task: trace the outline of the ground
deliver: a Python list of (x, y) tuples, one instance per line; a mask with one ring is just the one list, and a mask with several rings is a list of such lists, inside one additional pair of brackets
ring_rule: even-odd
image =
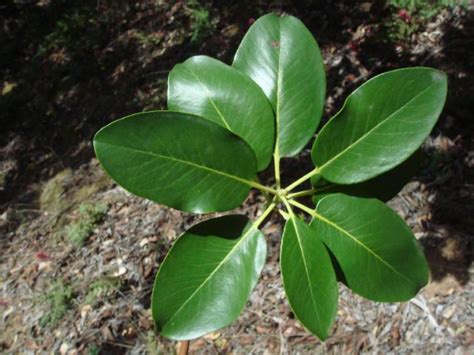
[[(442, 118), (423, 147), (426, 157), (420, 171), (389, 204), (406, 220), (423, 246), (430, 265), (432, 281), (413, 301), (395, 304), (382, 304), (364, 300), (341, 285), (338, 316), (330, 336), (323, 344), (297, 323), (284, 297), (278, 265), (282, 219), (274, 214), (263, 227), (269, 246), (268, 259), (259, 282), (240, 318), (228, 327), (190, 343), (191, 352), (221, 353), (232, 352), (296, 353), (317, 352), (398, 352), (467, 354), (474, 352), (473, 267), (474, 166), (473, 113), (474, 71), (473, 54), (474, 23), (472, 6), (436, 7), (430, 17), (419, 9), (405, 13), (383, 1), (363, 2), (326, 1), (280, 2), (274, 5), (250, 2), (87, 1), (72, 5), (64, 1), (25, 1), (3, 4), (1, 91), (2, 133), (0, 140), (0, 348), (3, 353), (38, 352), (103, 354), (172, 352), (177, 344), (154, 334), (150, 311), (150, 297), (153, 278), (170, 245), (183, 230), (205, 217), (185, 214), (133, 196), (111, 182), (94, 159), (90, 141), (94, 131), (109, 121), (139, 110), (165, 107), (166, 75), (173, 65), (195, 54), (206, 54), (229, 62), (243, 34), (255, 18), (270, 11), (287, 12), (300, 17), (311, 30), (320, 44), (328, 77), (328, 93), (325, 120), (337, 111), (347, 94), (365, 80), (380, 72), (403, 66), (426, 65), (446, 71), (449, 77), (449, 96)], [(311, 169), (308, 146), (298, 158), (282, 161), (284, 184)], [(239, 210), (254, 219), (261, 207), (262, 197), (254, 191)], [(264, 172), (260, 179), (271, 183), (271, 178)]]

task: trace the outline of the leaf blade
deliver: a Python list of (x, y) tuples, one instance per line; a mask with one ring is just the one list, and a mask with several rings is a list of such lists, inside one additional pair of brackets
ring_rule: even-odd
[(282, 238), (280, 262), (284, 289), (291, 307), (296, 316), (309, 331), (324, 340), (327, 336), (336, 316), (338, 293), (336, 275), (332, 265), (330, 257), (325, 247), (313, 230), (293, 215), (286, 223)]
[(225, 326), (235, 320), (241, 312), (251, 292), (257, 281), (265, 260), (266, 246), (263, 234), (243, 215), (228, 215), (203, 222), (192, 227), (178, 239), (161, 265), (154, 284), (152, 299), (152, 314), (160, 333), (164, 336), (177, 340), (186, 340), (196, 338)]
[(326, 84), (323, 61), (317, 43), (312, 35), (302, 22), (293, 16), (284, 16), (280, 17), (274, 14), (268, 14), (258, 19), (251, 27), (245, 36), (237, 51), (234, 59), (233, 66), (253, 79), (262, 89), (270, 101), (276, 114), (277, 128), (276, 150), (280, 156), (292, 156), (297, 154), (306, 144), (312, 136), (320, 121), (323, 110)]
[(410, 299), (428, 282), (429, 270), (422, 251), (412, 233), (401, 218), (387, 206), (378, 200), (352, 197), (341, 194), (334, 194), (323, 198), (317, 205), (315, 218), (310, 224), (315, 229), (336, 258), (343, 271), (348, 286), (355, 292), (371, 300), (383, 302), (398, 302)]
[(198, 213), (227, 210), (238, 206), (246, 197), (250, 189), (251, 180), (256, 178), (256, 162), (254, 154), (248, 145), (239, 138), (226, 130), (206, 120), (187, 114), (165, 111), (152, 111), (129, 116), (113, 122), (99, 131), (94, 138), (94, 146), (96, 154), (104, 169), (116, 182), (129, 191), (139, 196), (185, 211)]
[(249, 78), (235, 69), (215, 59), (204, 56), (194, 56), (184, 62), (175, 66), (169, 75), (168, 84), (168, 109), (173, 110), (193, 113), (222, 126), (238, 135), (248, 143), (256, 153), (259, 171), (265, 169), (270, 162), (274, 143), (274, 118), (271, 106), (261, 89)]
[(313, 145), (312, 154), (313, 162), (319, 169), (322, 176), (330, 182), (342, 184), (351, 184), (365, 181), (393, 168), (405, 160), (416, 151), (430, 133), (442, 110), (447, 92), (447, 82), (445, 74), (434, 69), (422, 67), (414, 67), (395, 70), (381, 74), (373, 78), (354, 91), (346, 100), (343, 107), (322, 129)]

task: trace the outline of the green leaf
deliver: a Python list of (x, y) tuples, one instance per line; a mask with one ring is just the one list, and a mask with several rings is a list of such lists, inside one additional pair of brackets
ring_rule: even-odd
[(338, 289), (336, 277), (328, 252), (314, 229), (310, 227), (293, 215), (286, 223), (282, 239), (280, 263), (284, 287), (290, 305), (296, 316), (309, 331), (324, 340), (327, 336), (336, 316), (338, 295)]
[(227, 215), (197, 224), (184, 233), (175, 243), (160, 267), (154, 285), (152, 297), (152, 314), (158, 330), (163, 336), (177, 340), (194, 339), (228, 325), (238, 317), (245, 305), (264, 265), (266, 254), (266, 245), (262, 233), (243, 215)]
[(213, 123), (193, 115), (166, 111), (154, 111), (132, 115), (113, 122), (100, 130), (93, 139), (96, 154), (104, 169), (116, 182), (133, 194), (185, 211), (200, 213), (229, 210), (236, 207), (244, 201), (256, 176), (256, 162), (255, 155), (249, 146), (237, 136)]
[(338, 194), (334, 194), (326, 197), (319, 202), (316, 208), (316, 214), (311, 226), (334, 255), (343, 271), (347, 285), (355, 292), (369, 299), (384, 302), (405, 301), (415, 296), (420, 289), (428, 282), (429, 270), (421, 248), (406, 224), (397, 214), (383, 203), (374, 199), (365, 199)]
[(418, 150), (411, 157), (401, 164), (393, 169), (369, 180), (360, 183), (348, 185), (343, 185), (333, 184), (325, 180), (320, 176), (315, 176), (311, 181), (314, 188), (318, 190), (313, 196), (313, 201), (316, 205), (319, 200), (330, 194), (339, 193), (358, 197), (371, 198), (376, 198), (385, 202), (396, 196), (418, 171), (424, 156), (422, 151)]
[(405, 160), (418, 149), (433, 128), (443, 108), (447, 91), (447, 79), (444, 73), (430, 68), (417, 67), (396, 70), (378, 75), (361, 86), (348, 97), (343, 107), (320, 132), (313, 146), (312, 155), (313, 162), (319, 169), (320, 174), (327, 180), (334, 183), (351, 184), (367, 180), (393, 168)]
[(276, 114), (277, 128), (276, 153), (280, 156), (292, 156), (297, 154), (311, 138), (319, 123), (323, 110), (326, 86), (324, 66), (318, 45), (312, 35), (300, 20), (291, 16), (284, 16), (280, 17), (274, 14), (270, 14), (260, 18), (252, 25), (239, 47), (234, 59), (233, 66), (249, 76), (261, 87), (271, 103)]
[(264, 170), (270, 162), (273, 150), (275, 132), (273, 112), (270, 104), (261, 89), (249, 78), (237, 70), (215, 59), (205, 56), (195, 56), (175, 66), (169, 75), (168, 86), (168, 109), (196, 114), (228, 129), (242, 138), (252, 147), (256, 154), (258, 163), (258, 170)]

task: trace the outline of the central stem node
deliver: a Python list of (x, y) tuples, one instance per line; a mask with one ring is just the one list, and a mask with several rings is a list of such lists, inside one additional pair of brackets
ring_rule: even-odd
[(277, 196), (279, 200), (280, 198), (280, 201), (283, 197), (284, 198), (288, 195), (288, 191), (285, 189), (280, 188), (278, 189), (277, 190)]

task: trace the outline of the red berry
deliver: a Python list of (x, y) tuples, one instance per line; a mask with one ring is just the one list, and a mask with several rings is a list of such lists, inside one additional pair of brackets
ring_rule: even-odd
[(411, 19), (411, 17), (407, 10), (404, 9), (400, 9), (398, 13), (399, 18), (405, 22), (409, 22)]
[(359, 47), (357, 43), (353, 41), (350, 41), (349, 44), (348, 43), (350, 49), (355, 52), (358, 51)]
[(47, 260), (49, 259), (49, 255), (42, 251), (38, 252), (37, 252), (35, 256), (36, 256), (37, 259), (42, 260)]

